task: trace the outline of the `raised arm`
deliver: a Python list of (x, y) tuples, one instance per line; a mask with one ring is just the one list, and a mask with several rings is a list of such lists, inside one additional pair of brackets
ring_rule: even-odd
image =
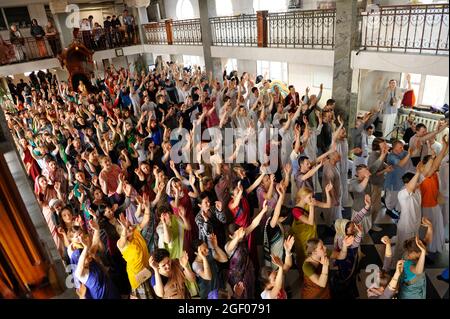
[(273, 215), (270, 222), (270, 226), (271, 228), (275, 228), (277, 225), (281, 210), (285, 197), (285, 189), (286, 189), (283, 184), (278, 184), (276, 187), (276, 189), (279, 195), (279, 197), (275, 207)]
[(262, 219), (262, 218), (267, 211), (268, 207), (267, 205), (267, 201), (264, 201), (263, 206), (263, 207), (256, 217), (254, 218), (252, 222), (245, 230), (245, 234), (248, 235), (256, 229), (256, 228), (260, 223)]

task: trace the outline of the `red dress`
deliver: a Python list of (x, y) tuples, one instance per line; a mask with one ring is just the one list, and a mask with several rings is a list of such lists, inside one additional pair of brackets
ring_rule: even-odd
[(32, 156), (29, 149), (27, 148), (26, 147), (23, 151), (23, 155), (22, 159), (26, 167), (28, 165), (26, 164), (31, 164), (31, 166), (29, 170), (27, 171), (28, 175), (32, 178), (33, 181), (35, 181), (37, 176), (39, 176), (41, 174), (41, 170), (36, 161)]
[[(185, 230), (184, 235), (183, 245), (183, 249), (187, 251), (190, 260), (195, 260), (195, 255), (192, 247), (192, 243), (194, 239), (199, 240), (198, 228), (195, 222), (195, 218), (191, 200), (188, 193), (189, 193), (187, 189), (183, 187), (183, 197), (180, 198), (178, 204), (184, 208), (186, 213), (186, 218), (190, 224), (190, 231)], [(177, 208), (173, 207), (174, 214), (179, 217), (179, 212)]]

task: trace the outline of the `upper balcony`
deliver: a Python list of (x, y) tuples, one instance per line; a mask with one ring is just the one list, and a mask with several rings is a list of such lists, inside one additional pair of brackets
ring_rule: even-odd
[[(269, 13), (265, 11), (260, 11), (255, 14), (220, 17), (209, 18), (211, 29), (213, 46), (263, 47), (274, 48), (292, 48), (333, 50), (335, 42), (335, 8), (325, 10), (295, 11), (280, 13)], [(362, 10), (358, 12), (358, 39), (355, 50), (361, 50), (385, 52), (442, 55), (449, 55), (449, 43), (448, 22), (449, 4), (444, 4), (430, 5), (381, 6), (377, 10), (369, 12)], [(145, 35), (144, 43), (155, 45), (202, 45), (202, 36), (200, 19), (157, 22), (144, 25)]]
[(359, 12), (359, 28), (360, 32), (359, 43), (359, 48), (369, 51), (422, 54), (443, 55), (449, 55), (449, 4), (433, 4), (431, 5), (414, 5), (392, 6), (383, 6), (371, 12)]

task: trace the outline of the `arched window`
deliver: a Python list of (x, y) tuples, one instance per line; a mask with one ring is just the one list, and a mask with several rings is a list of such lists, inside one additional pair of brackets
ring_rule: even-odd
[(215, 0), (216, 10), (216, 15), (219, 16), (229, 16), (233, 15), (233, 8), (232, 1), (230, 0)]
[(194, 9), (190, 0), (180, 0), (177, 2), (176, 11), (177, 19), (181, 20), (186, 19), (191, 19), (195, 18), (194, 11)]
[(283, 12), (287, 11), (289, 2), (288, 0), (281, 0), (277, 1), (269, 0), (253, 0), (253, 7), (255, 11), (266, 10), (270, 12)]

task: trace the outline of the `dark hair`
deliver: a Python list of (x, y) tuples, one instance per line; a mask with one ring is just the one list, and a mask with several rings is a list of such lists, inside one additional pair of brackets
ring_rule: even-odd
[(194, 239), (192, 242), (192, 248), (194, 252), (197, 252), (198, 250), (198, 246), (199, 248), (202, 244), (206, 243), (202, 240), (198, 239)]
[(224, 104), (225, 103), (230, 100), (230, 97), (229, 96), (225, 96), (223, 99)]
[(155, 262), (159, 263), (160, 262), (165, 258), (167, 257), (170, 258), (170, 253), (165, 249), (158, 249), (160, 248), (156, 249), (153, 255)]
[(431, 155), (426, 155), (422, 160), (422, 162), (425, 166), (432, 158), (432, 156)]
[(301, 165), (305, 160), (309, 160), (310, 159), (306, 156), (300, 156), (298, 160), (298, 164)]
[(335, 103), (336, 101), (333, 99), (328, 99), (326, 103), (326, 105), (331, 105)]
[(422, 123), (418, 123), (417, 125), (416, 123), (416, 131), (420, 130), (421, 128), (425, 128), (426, 130), (426, 126)]
[(158, 216), (160, 216), (164, 213), (169, 212), (171, 212), (171, 210), (169, 206), (165, 205), (161, 206), (160, 206), (157, 211), (158, 212)]
[(209, 196), (207, 192), (202, 192), (199, 196), (199, 202), (201, 203), (203, 199), (208, 198), (209, 200)]
[(258, 89), (257, 87), (256, 87), (252, 87), (251, 92), (254, 93), (259, 90)]
[(409, 183), (412, 178), (413, 178), (415, 174), (410, 172), (407, 173), (402, 176), (402, 180), (404, 184), (405, 184)]
[(366, 131), (370, 129), (374, 129), (374, 125), (369, 125), (366, 129)]
[(377, 137), (373, 140), (372, 145), (372, 151), (379, 151), (381, 150), (380, 145), (381, 144), (385, 142), (385, 139), (380, 137)]
[(295, 87), (293, 85), (289, 85), (288, 88), (289, 90)]
[(89, 14), (88, 19), (91, 19), (92, 18), (93, 20), (93, 16), (91, 14), (90, 16)]
[(358, 171), (362, 169), (367, 169), (368, 167), (368, 166), (364, 164), (360, 164), (356, 166), (356, 171)]
[(415, 237), (409, 239), (405, 241), (404, 240), (403, 247), (406, 253), (408, 253), (408, 254), (413, 252), (420, 253), (421, 251), (416, 242), (416, 241)]

